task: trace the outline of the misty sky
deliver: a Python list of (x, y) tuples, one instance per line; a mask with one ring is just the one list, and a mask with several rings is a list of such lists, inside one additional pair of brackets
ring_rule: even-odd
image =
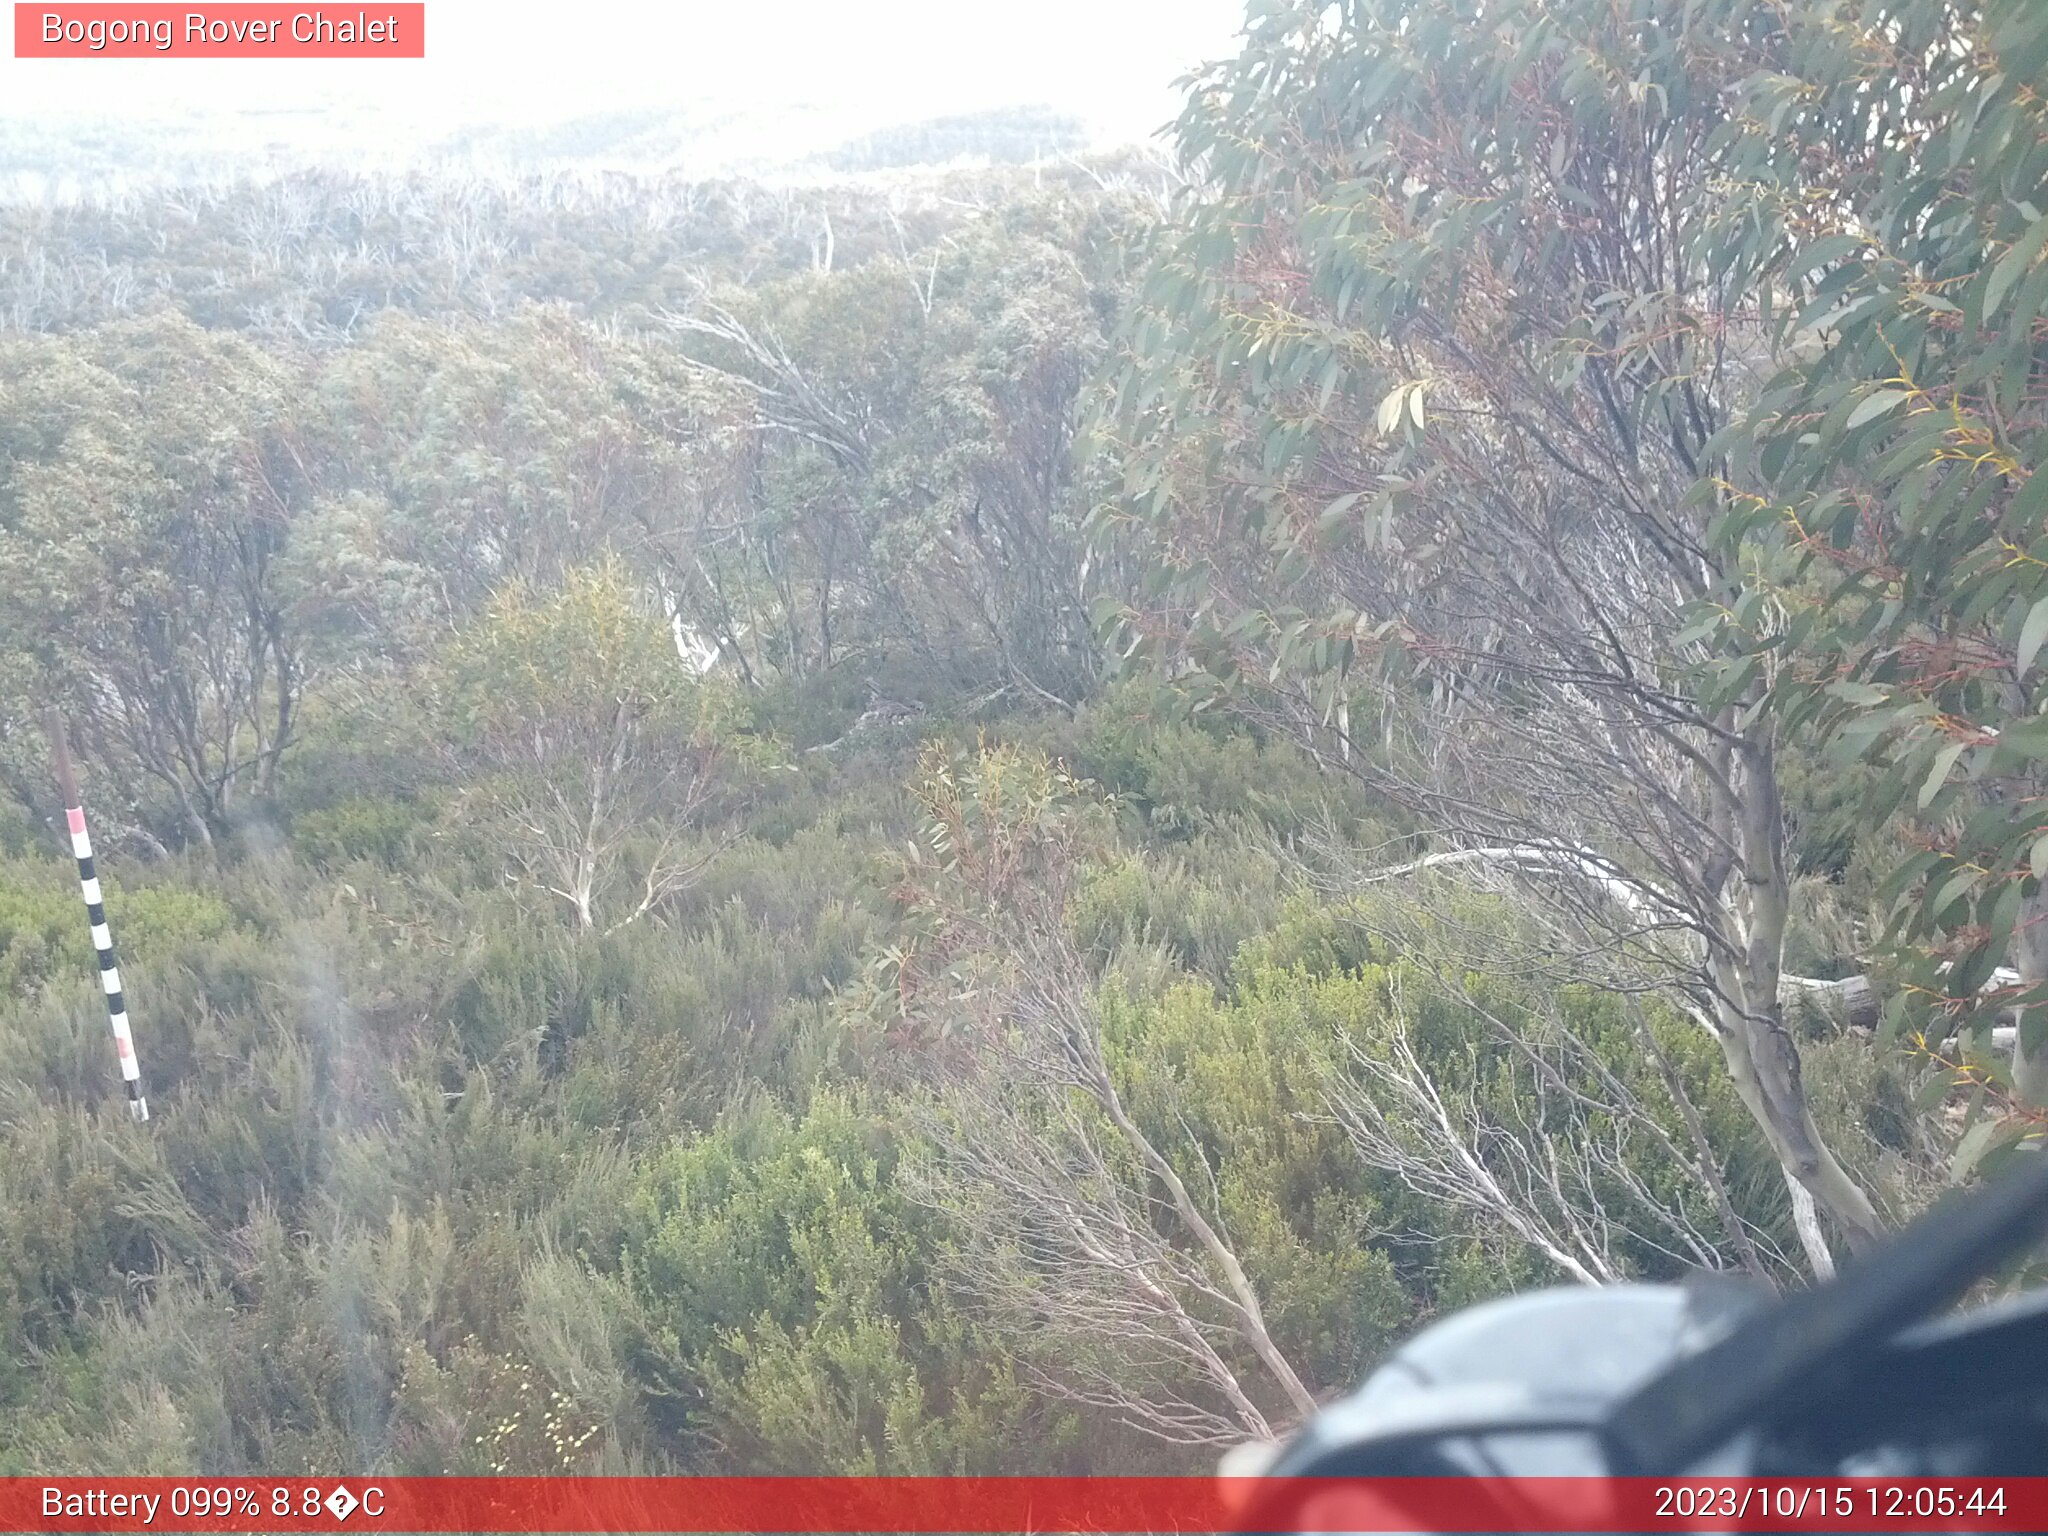
[[(1233, 51), (1244, 0), (782, 0), (778, 3), (634, 3), (630, 0), (428, 0), (428, 58), (423, 61), (97, 60), (0, 60), (0, 116), (155, 118), (190, 106), (276, 112), (323, 102), (378, 110), (392, 121), (431, 127), (536, 114), (552, 118), (623, 107), (689, 105), (749, 112), (803, 104), (833, 113), (898, 122), (992, 106), (1041, 102), (1078, 113), (1113, 135), (1135, 138), (1164, 122), (1174, 110), (1170, 81), (1196, 63)], [(354, 16), (359, 2), (327, 5), (328, 14)]]

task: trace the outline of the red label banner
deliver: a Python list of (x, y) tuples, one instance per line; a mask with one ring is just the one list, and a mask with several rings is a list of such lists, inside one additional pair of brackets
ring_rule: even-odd
[(1385, 1479), (1115, 1478), (580, 1478), (107, 1478), (0, 1478), (0, 1532), (761, 1532), (884, 1533), (1347, 1531), (1414, 1532), (2048, 1532), (2048, 1478), (1920, 1480), (1896, 1479), (1389, 1478)]
[(14, 7), (14, 51), (16, 58), (425, 58), (425, 4), (376, 3), (360, 8), (231, 3), (184, 6), (160, 4), (41, 4), (17, 2)]

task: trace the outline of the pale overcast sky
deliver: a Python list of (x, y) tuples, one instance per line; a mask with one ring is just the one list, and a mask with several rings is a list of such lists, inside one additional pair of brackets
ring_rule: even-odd
[[(946, 0), (783, 0), (779, 3), (635, 3), (623, 0), (428, 0), (428, 56), (424, 61), (102, 60), (0, 59), (0, 115), (53, 120), (78, 116), (160, 117), (187, 107), (276, 112), (323, 101), (390, 114), (393, 128), (539, 115), (551, 118), (622, 107), (680, 105), (758, 112), (797, 105), (898, 122), (987, 107), (1041, 102), (1080, 114), (1115, 135), (1140, 136), (1173, 114), (1172, 79), (1206, 59), (1233, 52), (1244, 0), (1021, 0), (1001, 4)], [(328, 15), (354, 15), (359, 5), (328, 4)]]

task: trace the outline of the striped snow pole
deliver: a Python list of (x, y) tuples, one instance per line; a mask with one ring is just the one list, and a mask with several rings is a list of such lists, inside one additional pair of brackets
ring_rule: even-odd
[(65, 805), (69, 836), (76, 860), (120, 1069), (128, 1096), (131, 1116), (136, 1121), (148, 1120), (147, 1102), (142, 1093), (139, 1068), (110, 932), (106, 919), (90, 841), (61, 718), (53, 713), (49, 718), (48, 729), (58, 782)]

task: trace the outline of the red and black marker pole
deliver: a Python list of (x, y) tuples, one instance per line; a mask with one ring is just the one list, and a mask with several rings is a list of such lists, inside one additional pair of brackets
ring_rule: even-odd
[(57, 779), (64, 802), (71, 845), (77, 861), (82, 894), (86, 906), (117, 1055), (133, 1120), (146, 1121), (149, 1117), (119, 973), (78, 788), (61, 717), (53, 710), (46, 721)]

